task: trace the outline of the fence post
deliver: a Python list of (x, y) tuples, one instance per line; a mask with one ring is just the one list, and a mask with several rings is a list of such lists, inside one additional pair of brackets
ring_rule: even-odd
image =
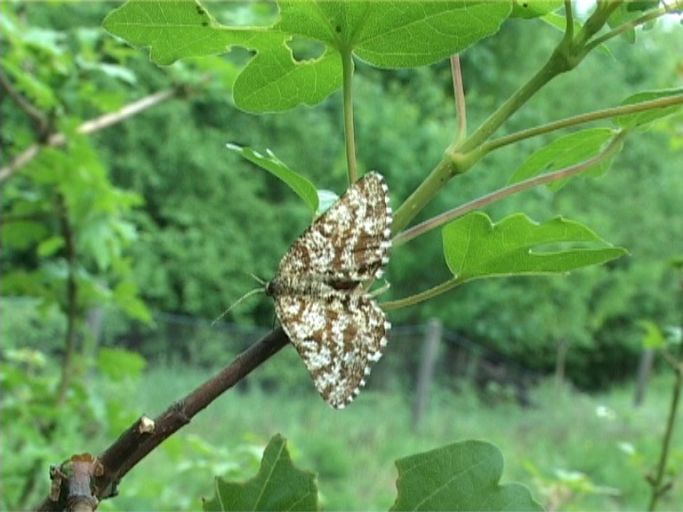
[(644, 400), (647, 386), (654, 358), (654, 351), (651, 349), (644, 349), (641, 355), (638, 370), (636, 386), (634, 396), (634, 406), (640, 406)]
[(422, 349), (419, 371), (417, 376), (416, 391), (413, 412), (413, 429), (417, 431), (426, 411), (438, 352), (443, 332), (442, 322), (437, 319), (431, 319), (427, 325), (426, 334)]

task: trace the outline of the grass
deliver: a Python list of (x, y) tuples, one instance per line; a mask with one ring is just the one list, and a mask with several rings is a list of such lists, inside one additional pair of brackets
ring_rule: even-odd
[[(502, 482), (519, 481), (529, 486), (537, 500), (550, 510), (644, 510), (650, 493), (643, 475), (654, 467), (667, 412), (671, 379), (663, 375), (653, 381), (645, 405), (635, 409), (632, 404), (632, 390), (626, 386), (593, 397), (547, 383), (534, 390), (532, 408), (521, 408), (513, 403), (483, 404), (471, 390), (457, 394), (439, 389), (431, 397), (428, 413), (418, 433), (411, 428), (411, 397), (405, 394), (364, 391), (348, 409), (335, 412), (320, 399), (312, 387), (302, 392), (263, 392), (253, 386), (245, 392), (230, 391), (133, 471), (122, 481), (120, 497), (102, 503), (101, 510), (154, 509), (199, 509), (201, 497), (213, 496), (213, 476), (218, 474), (241, 481), (256, 473), (261, 451), (270, 437), (279, 432), (286, 437), (296, 466), (317, 472), (322, 507), (327, 510), (387, 510), (395, 500), (395, 459), (465, 439), (482, 439), (498, 445), (507, 460)], [(190, 369), (152, 368), (146, 373), (136, 394), (139, 410), (154, 415), (205, 378), (203, 374)], [(660, 504), (659, 510), (682, 510), (683, 504), (682, 481)], [(683, 430), (679, 423), (673, 442), (674, 460), (683, 458)]]

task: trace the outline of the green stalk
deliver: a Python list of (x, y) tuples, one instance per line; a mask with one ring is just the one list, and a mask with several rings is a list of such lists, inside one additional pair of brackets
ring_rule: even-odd
[(354, 183), (358, 178), (356, 158), (353, 105), (352, 88), (352, 83), (354, 67), (353, 59), (351, 51), (342, 51), (342, 58), (343, 82), (343, 109), (344, 123), (345, 143), (348, 175), (350, 183)]
[(621, 132), (616, 135), (605, 149), (594, 157), (583, 162), (552, 172), (533, 177), (497, 190), (436, 216), (413, 227), (395, 236), (392, 242), (395, 247), (404, 244), (410, 240), (447, 223), (472, 211), (501, 200), (514, 194), (543, 185), (562, 180), (579, 174), (612, 157), (619, 151), (626, 132)]
[(490, 141), (481, 145), (481, 151), (488, 153), (489, 152), (499, 148), (519, 141), (555, 131), (560, 129), (618, 116), (662, 108), (680, 104), (683, 104), (683, 94), (679, 95), (673, 96), (626, 105), (599, 110), (563, 119), (535, 127), (510, 134)]
[(455, 277), (425, 291), (409, 296), (405, 298), (392, 301), (388, 301), (380, 304), (382, 308), (387, 311), (407, 307), (433, 298), (446, 292), (463, 283), (459, 278)]
[(676, 377), (675, 379), (668, 419), (661, 450), (656, 476), (651, 483), (652, 492), (650, 501), (648, 507), (648, 511), (654, 511), (660, 497), (668, 490), (668, 486), (663, 485), (663, 481), (670, 448), (670, 444), (677, 414), (678, 406), (683, 385), (683, 366), (680, 364), (674, 368)]

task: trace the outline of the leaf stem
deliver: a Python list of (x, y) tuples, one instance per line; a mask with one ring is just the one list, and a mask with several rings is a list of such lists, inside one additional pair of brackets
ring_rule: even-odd
[[(117, 111), (108, 113), (85, 122), (77, 128), (76, 133), (87, 135), (121, 122), (137, 114), (185, 91), (186, 87), (177, 87), (172, 89), (163, 90), (126, 105)], [(7, 165), (0, 169), (0, 185), (36, 157), (39, 153), (43, 146), (60, 146), (66, 144), (67, 138), (64, 133), (53, 133), (47, 137), (46, 142), (33, 144), (20, 153)]]
[(459, 278), (455, 277), (427, 290), (418, 293), (398, 300), (384, 302), (380, 304), (385, 311), (398, 309), (414, 305), (421, 302), (431, 299), (448, 291), (463, 283)]
[(683, 385), (683, 364), (674, 365), (675, 378), (668, 418), (661, 449), (660, 458), (658, 463), (656, 476), (651, 483), (651, 498), (648, 507), (648, 511), (654, 511), (660, 497), (664, 495), (669, 488), (663, 481), (666, 469), (667, 461), (670, 449), (670, 445), (676, 419), (678, 406)]
[(408, 241), (445, 224), (472, 211), (501, 200), (512, 195), (538, 186), (565, 179), (581, 173), (613, 156), (619, 149), (626, 132), (624, 131), (617, 134), (603, 151), (594, 157), (581, 163), (552, 172), (530, 178), (525, 180), (502, 188), (429, 219), (395, 236), (392, 241), (393, 246), (400, 246)]
[(345, 143), (348, 175), (350, 183), (354, 183), (358, 178), (356, 156), (354, 125), (353, 101), (352, 88), (352, 83), (354, 68), (352, 53), (349, 49), (341, 52), (342, 58), (343, 82), (343, 109), (344, 123)]
[(486, 153), (521, 140), (530, 138), (557, 130), (590, 122), (649, 110), (683, 104), (683, 92), (679, 95), (673, 96), (626, 105), (608, 108), (574, 116), (517, 132), (490, 141), (481, 145), (481, 151)]
[(457, 144), (464, 140), (467, 134), (467, 124), (466, 105), (463, 81), (462, 73), (459, 56), (458, 54), (451, 56), (450, 62), (453, 80), (453, 84), (457, 122), (457, 128), (455, 142)]
[(608, 32), (598, 37), (586, 44), (585, 51), (588, 52), (609, 40), (623, 33), (669, 13), (672, 10), (683, 7), (683, 0), (679, 0), (670, 6), (665, 5), (636, 19), (628, 21)]

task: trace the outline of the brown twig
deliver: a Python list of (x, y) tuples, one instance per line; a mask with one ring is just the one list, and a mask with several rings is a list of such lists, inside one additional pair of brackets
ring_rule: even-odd
[[(289, 342), (282, 328), (273, 331), (241, 353), (233, 362), (179, 401), (171, 405), (153, 421), (144, 416), (137, 420), (111, 445), (97, 458), (102, 467), (102, 473), (92, 479), (93, 496), (99, 500), (115, 495), (118, 482), (136, 465), (165, 440), (192, 420), (191, 419), (223, 393), (235, 385), (257, 367), (280, 350)], [(60, 495), (59, 499), (53, 501), (48, 497), (36, 508), (40, 511), (51, 511), (64, 510), (68, 505), (65, 501), (68, 497)]]
[[(163, 90), (129, 104), (115, 112), (109, 113), (83, 123), (77, 128), (76, 133), (87, 135), (121, 122), (174, 96), (186, 92), (186, 87), (177, 87), (172, 89)], [(6, 180), (37, 156), (43, 146), (60, 146), (66, 143), (67, 137), (62, 133), (55, 133), (47, 137), (44, 144), (37, 143), (30, 146), (20, 153), (6, 166), (0, 168), (0, 184)]]
[(0, 71), (0, 85), (6, 92), (11, 99), (16, 103), (19, 108), (25, 112), (34, 124), (37, 132), (44, 136), (49, 127), (49, 121), (46, 115), (32, 104), (17, 91), (4, 73)]
[(62, 365), (62, 372), (57, 394), (57, 402), (58, 406), (64, 402), (72, 379), (73, 363), (76, 347), (77, 332), (76, 328), (79, 315), (78, 306), (78, 291), (76, 279), (76, 271), (77, 259), (75, 234), (70, 220), (65, 198), (60, 194), (57, 199), (57, 208), (64, 244), (67, 263), (66, 298), (65, 305), (67, 320), (67, 326), (65, 338), (65, 353)]

